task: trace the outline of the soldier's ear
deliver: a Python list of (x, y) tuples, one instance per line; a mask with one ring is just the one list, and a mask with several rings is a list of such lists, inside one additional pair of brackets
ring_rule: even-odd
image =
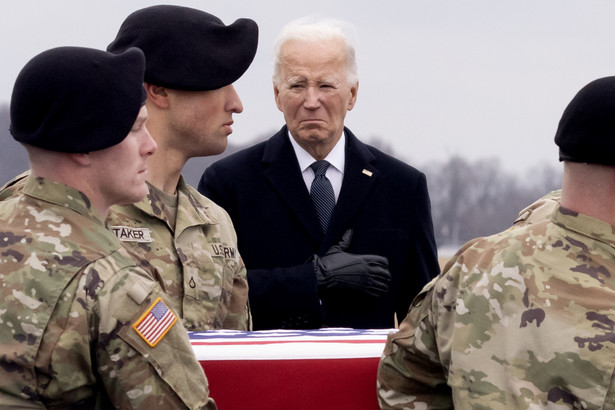
[(155, 106), (159, 108), (168, 108), (169, 104), (167, 89), (164, 87), (151, 84), (147, 83), (143, 83), (145, 88), (147, 96), (147, 101)]
[(88, 166), (92, 163), (91, 157), (89, 152), (87, 153), (72, 153), (68, 154), (71, 158), (74, 161), (83, 166)]

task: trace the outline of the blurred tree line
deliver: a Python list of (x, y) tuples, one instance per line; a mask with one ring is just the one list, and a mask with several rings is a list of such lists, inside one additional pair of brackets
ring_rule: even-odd
[[(508, 228), (518, 215), (519, 211), (546, 193), (561, 186), (561, 169), (547, 166), (528, 170), (523, 174), (512, 175), (502, 169), (497, 159), (484, 159), (472, 162), (458, 156), (454, 156), (443, 162), (426, 164), (410, 163), (426, 174), (430, 195), (436, 240), (439, 248), (449, 248), (455, 251), (460, 245), (473, 238), (492, 234)], [(0, 106), (0, 186), (29, 167), (25, 150), (10, 137), (8, 106)], [(196, 187), (203, 171), (209, 164), (244, 147), (230, 144), (225, 153), (217, 156), (191, 159), (184, 168), (184, 176), (187, 182)], [(377, 137), (364, 141), (388, 153), (394, 152), (390, 144)], [(266, 139), (277, 130), (272, 130), (270, 134), (259, 136), (258, 141)]]
[(468, 240), (481, 236), (494, 234), (510, 227), (521, 210), (548, 192), (561, 187), (561, 169), (549, 165), (528, 170), (523, 174), (512, 175), (502, 170), (497, 159), (486, 159), (470, 162), (460, 157), (455, 156), (442, 163), (431, 164), (423, 168), (428, 180), (436, 240), (439, 247), (457, 248)]

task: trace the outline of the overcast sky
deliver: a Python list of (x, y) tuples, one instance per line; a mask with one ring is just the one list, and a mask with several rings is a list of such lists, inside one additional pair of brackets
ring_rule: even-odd
[[(271, 81), (272, 44), (281, 27), (290, 20), (312, 14), (343, 19), (356, 26), (360, 83), (357, 106), (346, 116), (346, 123), (363, 141), (378, 137), (390, 144), (393, 154), (418, 167), (432, 161), (442, 161), (456, 153), (471, 160), (497, 157), (507, 170), (525, 170), (541, 164), (557, 165), (557, 150), (553, 142), (553, 136), (563, 109), (581, 87), (596, 78), (615, 74), (615, 1), (527, 0), (421, 0), (314, 0), (299, 2), (284, 0), (165, 1), (165, 3), (200, 8), (216, 15), (228, 24), (241, 17), (253, 18), (260, 27), (259, 47), (254, 63), (235, 85), (244, 105), (244, 112), (236, 116), (231, 141), (240, 144), (251, 142), (278, 129), (284, 120), (274, 104)], [(74, 45), (104, 49), (113, 39), (125, 16), (140, 8), (160, 3), (142, 0), (107, 0), (103, 1), (71, 0), (21, 0), (0, 2), (0, 49), (0, 103), (9, 103), (14, 80), (25, 63), (36, 54), (52, 47)]]

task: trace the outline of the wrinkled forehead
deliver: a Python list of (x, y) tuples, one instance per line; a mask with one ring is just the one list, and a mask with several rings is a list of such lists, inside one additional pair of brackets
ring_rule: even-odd
[(280, 64), (284, 77), (311, 76), (336, 78), (345, 77), (347, 65), (345, 50), (343, 41), (331, 40), (323, 42), (300, 40), (291, 39), (285, 42), (280, 51)]
[(297, 58), (302, 59), (306, 58), (313, 59), (319, 56), (326, 59), (330, 59), (334, 58), (346, 60), (345, 44), (344, 40), (340, 38), (332, 38), (324, 40), (314, 39), (291, 38), (287, 40), (281, 45), (280, 52), (280, 59)]

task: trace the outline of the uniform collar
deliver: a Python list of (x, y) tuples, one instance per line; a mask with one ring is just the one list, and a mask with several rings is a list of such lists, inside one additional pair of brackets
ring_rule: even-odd
[(64, 208), (67, 208), (97, 222), (97, 224), (104, 225), (105, 219), (100, 211), (93, 207), (91, 202), (87, 196), (82, 192), (74, 188), (59, 182), (40, 177), (35, 177), (31, 175), (26, 178), (23, 190), (23, 194), (51, 203)]
[[(149, 189), (146, 198), (134, 204), (136, 208), (149, 215), (165, 222), (170, 228), (175, 226), (175, 231), (179, 233), (188, 226), (218, 224), (217, 219), (209, 212), (209, 208), (202, 205), (202, 200), (197, 197), (201, 195), (191, 187), (185, 183), (183, 176), (180, 176), (176, 190), (178, 198), (177, 207), (177, 220), (173, 223), (167, 219), (167, 215), (164, 211), (164, 201), (155, 192), (150, 183), (148, 183)], [(186, 211), (193, 208), (193, 212)]]
[(558, 205), (551, 217), (552, 222), (565, 228), (576, 232), (582, 235), (592, 238), (597, 241), (605, 243), (614, 248), (615, 248), (615, 226), (601, 220), (571, 210)]

